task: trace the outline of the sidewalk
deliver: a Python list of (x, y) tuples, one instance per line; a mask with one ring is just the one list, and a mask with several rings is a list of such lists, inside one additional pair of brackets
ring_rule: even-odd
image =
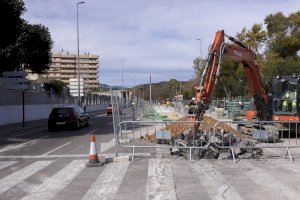
[[(48, 119), (43, 119), (39, 120), (31, 121), (26, 121), (25, 123), (25, 127), (21, 126), (24, 124), (20, 123), (16, 123), (4, 125), (0, 126), (0, 139), (3, 138), (5, 138), (14, 134), (28, 132), (41, 129), (47, 129), (47, 123)], [(105, 110), (101, 110), (99, 111), (88, 112), (88, 113), (91, 117), (99, 114), (103, 114)]]

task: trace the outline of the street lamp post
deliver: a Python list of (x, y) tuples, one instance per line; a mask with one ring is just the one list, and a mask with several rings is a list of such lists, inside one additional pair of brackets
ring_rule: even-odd
[(124, 96), (124, 85), (123, 74), (124, 68), (123, 70), (124, 66), (124, 62), (127, 60), (122, 59), (121, 64), (122, 62), (122, 93), (121, 91), (122, 95), (122, 106), (123, 108), (123, 103), (125, 103), (126, 99), (126, 92), (125, 95), (125, 99)]
[(77, 69), (78, 85), (78, 103), (80, 107), (81, 105), (80, 85), (81, 84), (80, 81), (80, 73), (79, 58), (79, 14), (78, 10), (79, 4), (82, 4), (86, 2), (80, 1), (82, 2), (78, 2), (76, 3), (77, 9)]
[(195, 39), (198, 40), (200, 43), (200, 57), (199, 61), (201, 64), (201, 68), (202, 66), (202, 40), (200, 39)]

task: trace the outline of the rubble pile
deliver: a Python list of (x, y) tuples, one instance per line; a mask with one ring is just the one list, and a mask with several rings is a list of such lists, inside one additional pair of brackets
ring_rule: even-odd
[[(246, 158), (259, 158), (263, 153), (262, 149), (258, 148), (252, 148), (256, 145), (252, 141), (248, 140), (241, 140), (230, 132), (226, 131), (222, 129), (217, 129), (217, 130), (214, 136), (214, 142), (209, 144), (209, 135), (205, 132), (201, 132), (199, 137), (194, 141), (188, 138), (183, 137), (179, 139), (174, 139), (172, 144), (172, 146), (191, 147), (197, 147), (194, 149), (192, 149), (192, 154), (194, 159), (222, 159), (233, 158), (232, 153), (229, 148), (229, 146), (235, 146), (234, 150), (234, 154), (235, 158), (241, 157)], [(189, 153), (190, 153), (188, 148), (175, 148), (170, 149), (172, 155), (179, 155), (189, 159)], [(205, 147), (207, 148), (200, 148)], [(199, 134), (196, 135), (199, 136)]]
[[(228, 147), (232, 146), (235, 158), (241, 157), (244, 158), (259, 158), (263, 153), (262, 148), (254, 148), (255, 144), (255, 140), (251, 139), (251, 137), (248, 138), (242, 137), (241, 133), (233, 128), (226, 124), (219, 124), (216, 129), (214, 134), (208, 134), (213, 132), (213, 127), (218, 121), (208, 116), (204, 116), (204, 123), (199, 126), (197, 133), (193, 134), (193, 123), (177, 123), (167, 124), (164, 129), (155, 132), (151, 134), (147, 134), (143, 137), (141, 139), (148, 142), (160, 144), (167, 144), (171, 146), (170, 151), (171, 155), (178, 155), (189, 159), (190, 151), (189, 147), (193, 147), (192, 152), (193, 159), (225, 159), (233, 157), (231, 149)], [(170, 137), (166, 138), (166, 132), (169, 132)], [(164, 130), (164, 139), (162, 139), (161, 134)], [(187, 121), (184, 117), (181, 121)], [(179, 147), (188, 147), (186, 148), (177, 148)]]

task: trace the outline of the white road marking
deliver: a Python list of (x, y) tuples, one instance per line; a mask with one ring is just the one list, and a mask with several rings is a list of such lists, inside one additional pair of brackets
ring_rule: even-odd
[(195, 172), (195, 176), (199, 178), (201, 182), (205, 185), (205, 188), (211, 200), (222, 200), (226, 199), (235, 200), (239, 200), (243, 199), (235, 190), (235, 189), (230, 186), (226, 181), (223, 175), (215, 169), (213, 165), (206, 160), (201, 160), (194, 163), (193, 162), (192, 167)]
[(97, 118), (103, 116), (107, 115), (106, 114), (106, 113), (98, 115), (97, 115), (92, 118)]
[(251, 169), (249, 170), (245, 170), (245, 175), (254, 181), (254, 182), (267, 188), (269, 188), (269, 191), (273, 191), (284, 199), (300, 199), (300, 194), (299, 192), (292, 189), (275, 178), (269, 173), (265, 170), (263, 170), (253, 165), (250, 161), (246, 160), (242, 160), (241, 162), (238, 162), (238, 166), (240, 166), (246, 169)]
[[(0, 159), (7, 159), (5, 158), (12, 159), (27, 159), (44, 158), (80, 158), (87, 158), (89, 154), (62, 154), (60, 155), (5, 155), (1, 156), (0, 154)], [(135, 153), (136, 156), (151, 156), (151, 153)], [(114, 154), (98, 154), (98, 156), (104, 156), (113, 157), (116, 155)], [(132, 155), (132, 153), (118, 153), (118, 155), (122, 155), (124, 156), (128, 155)]]
[(55, 161), (37, 161), (32, 164), (21, 169), (5, 177), (0, 180), (0, 194), (1, 194), (13, 187), (25, 179), (29, 177), (54, 162)]
[(22, 200), (37, 200), (44, 199), (42, 200), (52, 199), (71, 182), (85, 167), (85, 161), (81, 160), (74, 160), (69, 164), (61, 170), (48, 179), (40, 185), (36, 187), (31, 191), (29, 195), (25, 196)]
[(0, 153), (5, 152), (5, 151), (16, 150), (24, 147), (30, 145), (32, 145), (38, 142), (38, 140), (43, 139), (49, 136), (45, 136), (34, 140), (31, 140), (27, 142), (16, 145), (12, 145), (4, 147), (5, 148), (0, 149)]
[(1, 170), (9, 166), (13, 165), (17, 163), (17, 161), (0, 161), (0, 170)]
[(24, 133), (15, 135), (14, 137), (22, 136), (25, 135), (36, 132), (44, 130), (47, 130), (47, 128), (42, 128), (40, 129), (34, 130)]
[(172, 164), (166, 159), (149, 159), (148, 169), (147, 186), (147, 190), (146, 199), (153, 200), (167, 199), (170, 200), (177, 199), (175, 189), (174, 181)]
[(47, 155), (52, 153), (68, 145), (72, 143), (73, 142), (68, 142), (54, 149), (43, 154), (41, 155)]
[(87, 192), (83, 198), (84, 200), (88, 200), (109, 199), (114, 199), (118, 189), (121, 184), (124, 177), (128, 168), (129, 162), (115, 162), (117, 163), (112, 163), (106, 166), (105, 170), (100, 174), (96, 181), (92, 184), (90, 189)]
[(104, 152), (114, 147), (115, 145), (115, 139), (112, 139), (112, 140), (106, 143), (100, 143), (100, 153)]

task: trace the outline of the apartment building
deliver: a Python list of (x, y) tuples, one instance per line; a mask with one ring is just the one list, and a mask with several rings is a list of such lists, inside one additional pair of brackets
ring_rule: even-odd
[[(57, 53), (52, 53), (52, 62), (50, 67), (46, 74), (45, 74), (48, 79), (52, 79), (61, 80), (69, 85), (70, 85), (70, 80), (77, 78), (77, 55), (62, 51), (63, 52)], [(83, 78), (84, 92), (94, 91), (93, 90), (99, 87), (99, 83), (98, 78), (99, 71), (98, 67), (99, 61), (99, 55), (83, 54), (79, 56), (80, 77)]]

